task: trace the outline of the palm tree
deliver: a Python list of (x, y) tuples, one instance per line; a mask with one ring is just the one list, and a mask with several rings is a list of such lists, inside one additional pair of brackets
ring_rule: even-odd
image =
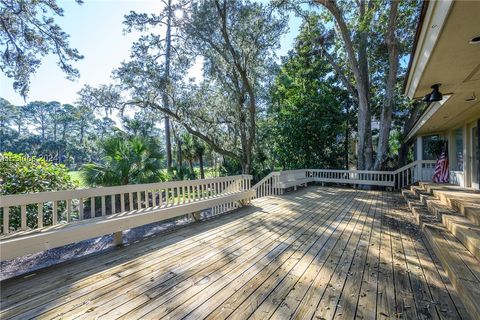
[(82, 169), (82, 173), (85, 180), (89, 185), (109, 186), (156, 182), (163, 180), (161, 166), (163, 155), (158, 144), (154, 139), (129, 135), (121, 132), (100, 142), (100, 148), (103, 154), (102, 163), (92, 163), (84, 165)]
[(201, 179), (205, 179), (204, 166), (204, 162), (203, 158), (205, 153), (205, 144), (197, 138), (195, 136), (194, 141), (194, 148), (196, 156), (199, 162), (200, 171)]
[(195, 147), (195, 142), (193, 138), (190, 134), (184, 134), (182, 137), (182, 152), (184, 157), (188, 162), (189, 164), (190, 178), (193, 179), (195, 178), (195, 174), (193, 164), (197, 159), (197, 157)]
[(184, 134), (182, 137), (182, 152), (186, 160), (188, 161), (190, 174), (191, 179), (195, 178), (196, 176), (193, 165), (195, 161), (199, 161), (200, 173), (201, 179), (205, 179), (204, 166), (204, 159), (203, 159), (205, 152), (205, 146), (203, 142), (202, 142), (196, 137), (189, 134)]

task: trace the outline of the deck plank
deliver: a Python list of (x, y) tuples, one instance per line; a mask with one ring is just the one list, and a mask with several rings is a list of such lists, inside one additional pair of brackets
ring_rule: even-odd
[[(230, 281), (240, 275), (245, 273), (253, 267), (260, 270), (264, 267), (274, 265), (278, 261), (284, 259), (288, 259), (292, 253), (306, 241), (310, 235), (309, 233), (317, 227), (317, 222), (320, 225), (324, 224), (322, 217), (317, 215), (313, 220), (306, 223), (301, 227), (295, 229), (291, 229), (283, 238), (279, 245), (267, 250), (257, 257), (249, 260), (244, 263), (233, 265), (228, 269), (217, 272), (215, 279), (209, 279), (209, 283), (198, 283), (174, 296), (176, 298), (169, 304), (164, 304), (165, 300), (178, 292), (172, 290), (167, 296), (163, 296), (152, 303), (148, 303), (147, 305), (124, 316), (125, 319), (131, 318), (142, 317), (148, 315), (154, 318), (159, 318), (167, 314), (171, 317), (178, 313), (185, 312), (185, 307), (187, 300), (191, 301), (188, 307), (192, 307), (199, 304), (226, 284), (221, 280), (226, 278)], [(315, 204), (308, 210), (315, 214), (315, 208), (320, 204)], [(328, 209), (328, 202), (321, 205)]]
[(326, 262), (318, 272), (300, 303), (293, 313), (291, 318), (301, 319), (308, 318), (312, 318), (327, 286), (329, 283), (343, 253), (345, 251), (350, 239), (356, 228), (358, 223), (362, 224), (362, 220), (365, 216), (363, 210), (366, 205), (366, 201), (360, 201), (364, 198), (359, 197), (360, 198), (356, 201), (361, 203), (355, 207), (353, 214), (353, 218), (342, 233), (335, 237), (340, 241), (337, 241), (333, 250)]
[[(448, 319), (468, 318), (465, 309), (438, 260), (419, 229), (412, 229), (410, 213), (399, 203), (400, 195), (388, 192), (313, 186), (279, 196), (272, 196), (254, 200), (252, 205), (208, 221), (191, 224), (127, 246), (53, 266), (1, 282), (1, 319), (47, 318), (52, 319), (141, 319), (177, 318), (196, 319), (275, 319), (334, 318), (385, 319), (389, 318)], [(478, 275), (478, 270), (472, 270), (471, 274)]]
[[(340, 297), (344, 291), (344, 289), (351, 299), (351, 293), (355, 285), (352, 281), (356, 282), (363, 273), (363, 269), (360, 265), (365, 252), (368, 246), (367, 244), (375, 218), (375, 213), (374, 206), (376, 194), (371, 192), (363, 217), (361, 225), (355, 229), (350, 239), (346, 249), (343, 253), (338, 264), (318, 305), (315, 312), (314, 317), (318, 319), (324, 318), (329, 319), (333, 318), (335, 314), (342, 315), (344, 306), (339, 303)], [(345, 290), (345, 284), (348, 287)]]
[[(169, 283), (162, 283), (161, 286), (152, 286), (151, 288), (143, 286), (140, 289), (145, 291), (138, 291), (132, 290), (128, 293), (133, 299), (119, 308), (112, 308), (112, 313), (106, 312), (110, 307), (101, 307), (105, 317), (114, 317), (135, 309), (137, 310), (133, 312), (140, 312), (141, 306), (158, 296), (165, 301), (169, 297), (173, 297), (176, 292), (183, 290), (207, 277), (212, 273), (228, 267), (228, 263), (213, 266), (207, 270), (202, 270), (198, 272), (190, 269), (188, 273), (193, 277), (187, 277), (174, 279)], [(230, 265), (238, 264), (242, 259), (246, 260), (260, 254), (261, 250), (267, 251), (267, 249), (279, 244), (277, 240), (282, 234), (287, 232), (298, 223), (302, 222), (307, 223), (316, 216), (312, 213), (305, 215), (305, 220), (297, 219), (288, 220), (288, 216), (280, 225), (276, 226), (269, 231), (269, 237), (256, 234), (257, 240), (251, 248), (242, 248), (241, 252), (239, 251), (231, 253), (232, 259), (229, 261)], [(307, 212), (311, 207), (307, 206), (299, 212)], [(149, 308), (153, 307), (154, 303), (150, 303)], [(248, 256), (239, 257), (245, 255), (248, 250)], [(168, 293), (162, 295), (167, 289)], [(143, 296), (147, 294), (148, 300)]]
[(394, 266), (393, 249), (391, 231), (389, 224), (389, 218), (388, 213), (390, 209), (389, 202), (390, 198), (385, 195), (384, 196), (386, 204), (383, 211), (381, 227), (381, 245), (380, 262), (379, 266), (376, 310), (377, 312), (376, 319), (389, 319), (394, 318), (396, 314), (395, 295), (394, 272)]

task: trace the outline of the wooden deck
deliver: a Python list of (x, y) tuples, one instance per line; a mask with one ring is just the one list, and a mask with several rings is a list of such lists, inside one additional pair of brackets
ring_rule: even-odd
[(440, 264), (417, 227), (411, 221), (411, 215), (398, 193), (319, 187), (310, 187), (283, 196), (267, 197), (255, 200), (251, 206), (209, 221), (198, 223), (121, 248), (49, 268), (1, 283), (1, 319), (59, 318), (106, 319), (157, 319), (161, 318), (260, 319), (311, 319), (353, 318), (376, 319), (395, 318), (452, 319), (467, 318), (465, 311)]

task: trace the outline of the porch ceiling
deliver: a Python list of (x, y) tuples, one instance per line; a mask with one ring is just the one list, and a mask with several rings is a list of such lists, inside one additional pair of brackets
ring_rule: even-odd
[[(440, 92), (450, 96), (431, 115), (415, 128), (413, 134), (423, 134), (448, 130), (480, 117), (480, 44), (469, 44), (472, 38), (480, 35), (480, 1), (464, 1), (446, 2), (429, 1), (428, 7), (422, 27), (419, 29), (420, 35), (415, 51), (412, 56), (412, 65), (409, 71), (405, 92), (410, 98), (420, 99), (431, 91), (431, 84), (441, 83)], [(477, 97), (476, 101), (465, 101), (475, 93)], [(431, 105), (429, 109), (436, 106)]]
[(437, 110), (430, 115), (425, 117), (424, 122), (418, 122), (418, 127), (409, 134), (410, 138), (414, 134), (419, 135), (431, 133), (441, 133), (462, 126), (463, 124), (474, 120), (480, 118), (480, 103), (479, 98), (473, 102), (466, 102), (461, 95), (453, 95), (445, 101), (443, 105), (439, 106)]

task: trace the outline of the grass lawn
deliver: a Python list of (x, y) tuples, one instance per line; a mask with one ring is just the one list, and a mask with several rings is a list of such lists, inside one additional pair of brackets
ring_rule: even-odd
[[(85, 181), (84, 181), (80, 171), (70, 171), (68, 172), (72, 179), (78, 186), (78, 188), (87, 188), (89, 187)], [(213, 168), (209, 167), (205, 167), (205, 178), (211, 178), (218, 177), (218, 172)], [(200, 179), (200, 170), (198, 167), (194, 167), (195, 172), (197, 176), (197, 179)], [(164, 174), (167, 174), (167, 169), (164, 169)]]
[(88, 186), (83, 179), (81, 175), (80, 171), (69, 171), (69, 174), (74, 182), (75, 181), (76, 185), (77, 184), (79, 188), (87, 188)]

